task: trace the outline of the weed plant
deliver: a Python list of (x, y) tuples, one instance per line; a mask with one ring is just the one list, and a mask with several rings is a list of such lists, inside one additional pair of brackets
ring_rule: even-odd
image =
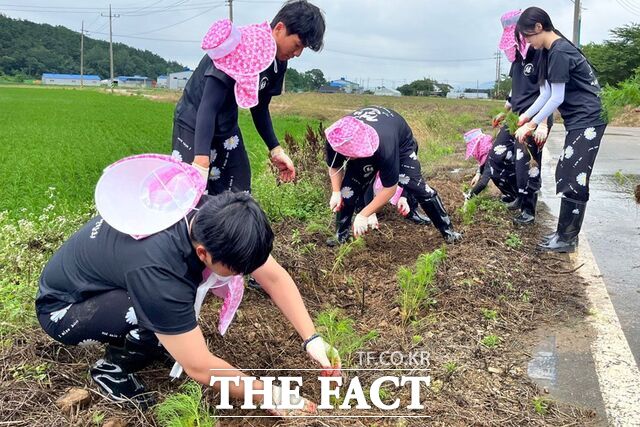
[(399, 301), (402, 318), (405, 324), (418, 318), (421, 309), (436, 304), (433, 295), (436, 289), (435, 284), (435, 279), (438, 267), (446, 258), (446, 250), (442, 248), (434, 251), (428, 254), (423, 254), (419, 256), (416, 262), (415, 269), (405, 267), (401, 267), (397, 273), (397, 277), (400, 289)]
[(345, 316), (338, 308), (324, 310), (318, 313), (315, 319), (315, 323), (319, 332), (328, 344), (337, 349), (344, 367), (352, 365), (353, 353), (359, 350), (370, 341), (378, 337), (378, 332), (374, 330), (370, 331), (363, 335), (358, 334), (354, 329), (354, 320)]
[(202, 398), (202, 386), (192, 381), (189, 381), (181, 387), (181, 391), (168, 397), (154, 408), (155, 419), (161, 427), (212, 427), (218, 423), (210, 412), (209, 405)]

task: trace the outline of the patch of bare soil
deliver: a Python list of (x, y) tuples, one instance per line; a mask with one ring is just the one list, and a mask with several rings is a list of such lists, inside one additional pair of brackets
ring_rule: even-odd
[[(534, 411), (533, 399), (544, 394), (526, 375), (526, 365), (535, 329), (583, 317), (586, 312), (582, 281), (572, 272), (573, 267), (568, 257), (538, 254), (533, 247), (544, 230), (537, 226), (527, 229), (515, 229), (507, 212), (478, 212), (472, 225), (462, 226), (458, 211), (463, 202), (460, 186), (471, 174), (451, 174), (446, 170), (431, 175), (430, 184), (439, 191), (458, 229), (464, 232), (464, 242), (446, 247), (447, 257), (437, 272), (435, 304), (422, 312), (420, 321), (404, 324), (399, 313), (397, 271), (400, 266), (412, 266), (419, 255), (444, 246), (442, 239), (434, 227), (421, 227), (406, 221), (389, 208), (379, 215), (381, 229), (366, 236), (366, 246), (351, 252), (336, 266), (339, 249), (325, 246), (326, 232), (306, 230), (308, 225), (290, 220), (274, 225), (277, 238), (274, 255), (295, 279), (312, 315), (326, 308), (337, 307), (353, 319), (359, 332), (378, 331), (380, 336), (365, 347), (369, 351), (429, 352), (433, 387), (423, 396), (426, 408), (421, 415), (431, 415), (430, 421), (394, 418), (290, 420), (248, 418), (222, 420), (219, 425), (360, 425), (478, 425), (523, 426), (587, 425), (594, 422), (594, 412), (551, 401), (546, 416)], [(31, 329), (3, 344), (0, 355), (0, 425), (22, 426), (95, 425), (100, 415), (125, 419), (131, 425), (155, 425), (152, 414), (110, 403), (99, 395), (89, 381), (88, 366), (101, 355), (102, 350), (66, 347), (50, 339), (39, 329)], [(240, 368), (315, 368), (301, 349), (300, 339), (272, 303), (258, 291), (248, 290), (237, 317), (224, 339), (219, 336), (216, 328), (219, 303), (209, 297), (203, 310), (201, 325), (212, 351)], [(142, 376), (159, 401), (177, 390), (178, 384), (168, 380), (168, 367), (158, 364), (143, 372)], [(92, 404), (71, 414), (63, 414), (54, 404), (71, 386), (91, 389)], [(22, 365), (36, 366), (44, 363), (50, 364), (45, 377), (40, 379), (15, 375), (16, 367)], [(306, 374), (307, 381), (302, 393), (313, 399), (319, 399), (318, 383)], [(487, 348), (480, 341), (491, 333), (501, 338), (497, 347)], [(512, 232), (519, 235), (523, 245), (517, 249), (505, 243)], [(483, 309), (497, 310), (497, 320), (488, 320), (482, 313)], [(358, 372), (363, 384), (372, 379), (372, 373)], [(452, 372), (444, 368), (446, 362), (454, 362), (458, 368)], [(402, 391), (392, 397), (407, 401), (407, 393)], [(364, 412), (340, 411), (340, 415), (360, 415)], [(206, 390), (206, 397), (213, 399), (212, 390)], [(413, 336), (423, 337), (419, 344)], [(359, 367), (357, 358), (351, 366)]]

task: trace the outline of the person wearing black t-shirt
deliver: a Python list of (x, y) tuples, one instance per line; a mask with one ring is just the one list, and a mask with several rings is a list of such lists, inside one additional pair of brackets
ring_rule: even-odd
[[(415, 199), (448, 243), (453, 243), (461, 240), (461, 235), (454, 231), (452, 223), (436, 190), (432, 189), (423, 177), (417, 155), (418, 145), (408, 124), (400, 114), (388, 108), (377, 106), (361, 108), (327, 128), (326, 161), (328, 166), (332, 189), (330, 208), (337, 213), (337, 242), (341, 244), (346, 242), (350, 236), (352, 217), (359, 202), (376, 177), (377, 171), (384, 188), (357, 214), (353, 223), (354, 236), (358, 237), (366, 232), (368, 228), (378, 228), (376, 212), (393, 197), (398, 186), (403, 187), (403, 196), (410, 196)], [(404, 206), (403, 216), (408, 213), (408, 207)]]
[[(215, 196), (202, 196), (198, 206), (175, 224), (164, 230), (140, 240), (116, 230), (100, 216), (95, 217), (67, 240), (48, 262), (41, 275), (35, 304), (38, 321), (47, 334), (63, 344), (80, 346), (107, 343), (105, 355), (92, 366), (90, 373), (94, 381), (111, 400), (122, 402), (129, 400), (147, 407), (152, 401), (136, 373), (154, 361), (173, 357), (191, 378), (208, 386), (212, 375), (223, 377), (246, 376), (230, 364), (210, 352), (198, 323), (196, 303), (204, 278), (205, 267), (220, 282), (225, 283), (233, 275), (252, 273), (304, 341), (304, 348), (312, 359), (337, 374), (326, 356), (327, 347), (318, 335), (294, 281), (270, 254), (273, 244), (273, 233), (264, 213), (249, 194), (226, 192)], [(231, 397), (242, 398), (244, 388), (231, 385)], [(262, 389), (262, 383), (257, 381), (253, 387)]]
[(531, 107), (521, 115), (516, 138), (522, 141), (532, 133), (539, 147), (546, 141), (547, 130), (541, 125), (557, 108), (560, 112), (567, 132), (563, 151), (556, 169), (556, 193), (562, 196), (558, 225), (555, 233), (547, 237), (538, 245), (541, 250), (556, 252), (575, 252), (589, 196), (589, 180), (607, 123), (603, 118), (598, 79), (593, 68), (582, 52), (555, 29), (548, 14), (540, 8), (532, 7), (524, 10), (517, 23), (517, 37), (523, 38), (535, 48), (543, 52), (539, 67), (540, 95)]
[[(209, 56), (205, 55), (189, 80), (175, 110), (172, 142), (173, 155), (188, 163), (192, 164), (208, 177), (208, 194), (217, 194), (223, 191), (251, 191), (251, 176), (249, 159), (238, 124), (238, 105), (234, 91), (234, 79), (216, 67)], [(279, 178), (284, 182), (292, 181), (296, 176), (293, 163), (280, 146), (273, 128), (269, 107), (272, 97), (281, 94), (288, 60), (300, 56), (305, 46), (317, 52), (322, 48), (325, 25), (324, 18), (319, 8), (304, 0), (289, 0), (271, 22), (272, 34), (277, 46), (277, 52), (272, 65), (259, 74), (258, 104), (251, 108), (251, 114), (257, 130), (270, 152), (271, 163), (279, 170)]]

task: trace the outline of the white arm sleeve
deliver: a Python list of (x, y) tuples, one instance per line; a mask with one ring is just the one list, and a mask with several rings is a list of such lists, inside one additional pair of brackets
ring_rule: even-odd
[(537, 114), (540, 110), (548, 101), (551, 95), (549, 83), (545, 81), (544, 85), (540, 85), (540, 95), (528, 110), (520, 116), (525, 116), (531, 118)]
[(534, 122), (538, 125), (543, 122), (564, 102), (565, 96), (565, 83), (551, 83), (551, 94), (549, 99), (538, 113), (532, 120)]

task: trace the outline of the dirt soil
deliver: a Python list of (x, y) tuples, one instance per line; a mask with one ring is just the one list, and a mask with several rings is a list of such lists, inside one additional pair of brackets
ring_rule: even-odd
[[(440, 194), (464, 238), (463, 243), (446, 246), (447, 258), (438, 270), (436, 304), (421, 313), (422, 320), (404, 325), (399, 312), (396, 272), (400, 266), (412, 266), (418, 256), (443, 246), (443, 240), (433, 227), (418, 226), (406, 221), (389, 208), (380, 213), (381, 230), (365, 236), (366, 247), (351, 252), (341, 265), (334, 267), (339, 249), (325, 246), (326, 231), (307, 231), (307, 224), (289, 220), (275, 225), (276, 239), (274, 255), (295, 279), (312, 315), (323, 309), (337, 307), (353, 319), (359, 332), (378, 331), (380, 336), (364, 348), (369, 351), (428, 351), (433, 386), (423, 397), (426, 408), (420, 415), (431, 415), (431, 421), (394, 418), (291, 420), (248, 418), (224, 419), (219, 425), (313, 425), (322, 426), (363, 425), (522, 426), (588, 425), (595, 422), (595, 412), (554, 401), (525, 375), (536, 328), (561, 324), (571, 319), (583, 318), (587, 312), (582, 281), (572, 272), (573, 266), (567, 256), (537, 254), (533, 247), (544, 230), (537, 225), (529, 229), (517, 229), (511, 224), (509, 212), (477, 212), (472, 225), (463, 226), (458, 210), (463, 204), (461, 187), (473, 174), (471, 168), (462, 174), (443, 170), (432, 172), (429, 182)], [(67, 347), (52, 340), (39, 329), (29, 329), (0, 348), (0, 425), (23, 426), (101, 425), (96, 420), (101, 415), (121, 417), (131, 425), (155, 425), (152, 414), (106, 402), (90, 384), (87, 366), (103, 354), (100, 348), (87, 349)], [(300, 340), (272, 303), (258, 291), (248, 290), (237, 317), (223, 339), (216, 331), (219, 302), (210, 297), (205, 303), (201, 325), (212, 351), (240, 368), (315, 368), (301, 349)], [(53, 403), (70, 387), (90, 388), (93, 397), (91, 405), (71, 415), (63, 415)], [(142, 373), (143, 379), (159, 400), (177, 390), (179, 383), (168, 381), (168, 367), (157, 364)], [(39, 365), (43, 363), (51, 364), (44, 378), (17, 379), (11, 374), (19, 364)], [(548, 397), (549, 407), (545, 416), (535, 412), (532, 400), (539, 396)], [(500, 336), (500, 344), (491, 350), (479, 343), (488, 333)], [(319, 396), (316, 381), (308, 380), (302, 394), (317, 400)], [(510, 233), (518, 233), (523, 244), (520, 248), (512, 248), (505, 243)], [(481, 309), (497, 310), (497, 320), (486, 320)], [(459, 368), (448, 374), (442, 365), (454, 361)], [(359, 374), (363, 384), (372, 374), (363, 372)], [(364, 413), (341, 411), (333, 414), (346, 415)], [(405, 403), (408, 395), (401, 391), (398, 396)], [(412, 337), (417, 335), (423, 338), (418, 345)], [(213, 399), (212, 390), (206, 390), (207, 399)], [(384, 415), (408, 414), (407, 410)], [(359, 367), (357, 358), (350, 366)]]

